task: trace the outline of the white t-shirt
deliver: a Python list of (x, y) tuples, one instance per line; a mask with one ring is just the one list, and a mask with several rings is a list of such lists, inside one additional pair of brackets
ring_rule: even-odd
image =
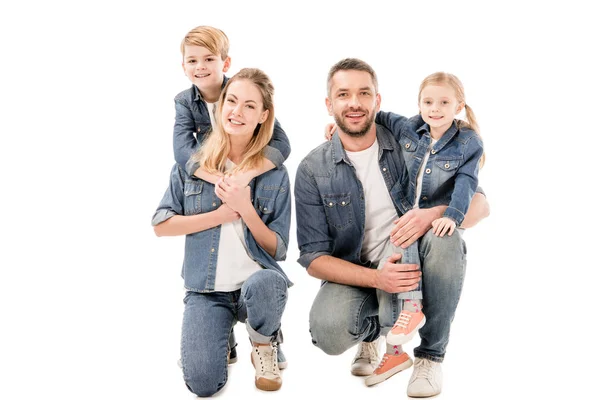
[(215, 116), (217, 104), (219, 102), (212, 103), (208, 103), (207, 101), (206, 106), (207, 104), (207, 109), (209, 113), (211, 124), (212, 127), (214, 128), (216, 124), (215, 121)]
[(419, 208), (419, 200), (422, 189), (422, 185), (424, 170), (428, 160), (430, 154), (433, 147), (438, 140), (432, 138), (430, 144), (421, 164), (417, 178), (416, 186), (415, 199), (415, 203), (413, 208)]
[(345, 151), (356, 170), (356, 174), (363, 187), (365, 198), (365, 232), (361, 252), (361, 261), (379, 262), (384, 255), (389, 254), (391, 244), (389, 236), (393, 226), (393, 222), (397, 217), (396, 211), (379, 166), (378, 158), (380, 149), (376, 139), (374, 144), (367, 149), (357, 152)]
[[(241, 218), (233, 222), (222, 224), (219, 243), (217, 264), (215, 280), (215, 291), (230, 292), (241, 288), (242, 284), (254, 273), (263, 268), (251, 258), (247, 250), (244, 233), (244, 226)], [(227, 159), (226, 167), (228, 171), (236, 165)]]

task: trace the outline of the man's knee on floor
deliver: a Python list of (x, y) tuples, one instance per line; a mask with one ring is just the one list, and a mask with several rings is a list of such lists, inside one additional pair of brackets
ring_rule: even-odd
[(310, 325), (310, 331), (313, 344), (329, 355), (339, 355), (346, 351), (354, 342), (354, 338), (348, 332), (347, 328), (343, 328), (331, 318), (314, 318), (311, 314)]
[(189, 378), (184, 381), (186, 381), (186, 385), (190, 391), (199, 397), (208, 397), (212, 396), (218, 392), (224, 385), (216, 381), (213, 376), (206, 375), (202, 376), (198, 374)]

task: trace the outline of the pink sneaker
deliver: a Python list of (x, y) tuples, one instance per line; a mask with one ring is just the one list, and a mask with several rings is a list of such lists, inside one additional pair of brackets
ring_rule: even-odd
[(404, 351), (403, 353), (396, 355), (385, 353), (379, 365), (372, 374), (365, 379), (365, 383), (367, 386), (371, 386), (381, 382), (389, 378), (397, 373), (409, 368), (413, 365), (413, 361)]
[(423, 327), (426, 321), (425, 315), (420, 311), (414, 313), (409, 311), (403, 310), (400, 314), (396, 322), (393, 327), (387, 335), (386, 338), (387, 343), (393, 345), (402, 345), (408, 343), (419, 329)]

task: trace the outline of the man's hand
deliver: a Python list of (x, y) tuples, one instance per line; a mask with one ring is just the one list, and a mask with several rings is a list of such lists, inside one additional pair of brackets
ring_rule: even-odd
[(434, 233), (437, 236), (443, 237), (447, 232), (449, 237), (452, 235), (456, 227), (456, 223), (452, 219), (445, 217), (437, 219), (432, 222)]
[(401, 259), (401, 254), (394, 254), (389, 257), (382, 268), (377, 271), (377, 282), (376, 287), (379, 289), (389, 293), (395, 293), (411, 291), (416, 289), (421, 278), (421, 272), (418, 265), (414, 264), (396, 264), (395, 262)]
[(426, 209), (412, 209), (400, 218), (394, 221), (395, 225), (391, 232), (390, 237), (391, 240), (394, 245), (406, 248), (412, 244), (427, 232), (431, 227), (433, 220), (440, 218), (443, 211), (437, 207)]
[(324, 133), (325, 138), (327, 141), (331, 140), (331, 139), (337, 128), (337, 125), (334, 123), (330, 123), (326, 125), (325, 130), (325, 135)]

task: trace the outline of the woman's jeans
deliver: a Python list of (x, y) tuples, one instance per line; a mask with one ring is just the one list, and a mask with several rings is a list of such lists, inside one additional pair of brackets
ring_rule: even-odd
[[(340, 354), (360, 342), (370, 342), (376, 340), (383, 331), (389, 330), (398, 316), (398, 304), (397, 295), (383, 292), (375, 289), (349, 286), (328, 282), (321, 286), (310, 312), (310, 330), (313, 343), (327, 354), (335, 355)], [(457, 230), (450, 236), (438, 237), (430, 230), (419, 240), (419, 251), (421, 260), (422, 276), (423, 310), (426, 317), (426, 324), (420, 330), (421, 344), (414, 349), (414, 356), (439, 362), (443, 361), (449, 339), (451, 323), (454, 317), (462, 289), (466, 266), (466, 247), (462, 238), (462, 230)], [(380, 320), (380, 315), (389, 317)], [(395, 305), (396, 309), (388, 309)]]
[(285, 279), (276, 271), (263, 269), (255, 273), (243, 284), (241, 289), (233, 292), (200, 293), (188, 291), (184, 299), (185, 306), (182, 330), (181, 357), (184, 379), (187, 386), (196, 395), (202, 397), (211, 396), (220, 390), (227, 382), (228, 350), (228, 341), (232, 327), (237, 321), (245, 322), (250, 339), (257, 343), (280, 342), (280, 331), (281, 319), (287, 300), (287, 285)]

